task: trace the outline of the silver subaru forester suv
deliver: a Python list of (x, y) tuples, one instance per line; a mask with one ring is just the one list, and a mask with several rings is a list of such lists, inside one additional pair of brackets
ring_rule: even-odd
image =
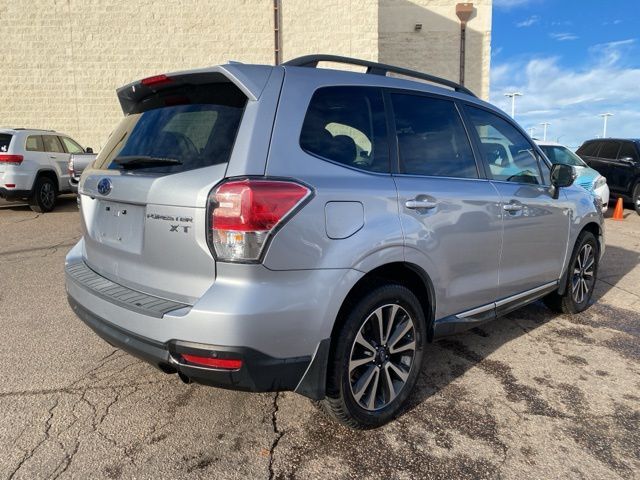
[[(510, 118), (460, 85), (422, 73), (367, 61), (315, 54), (277, 66), (233, 64), (145, 78), (117, 90), (124, 117), (91, 167), (84, 172), (79, 188), (83, 237), (66, 257), (66, 285), (70, 304), (78, 316), (107, 342), (189, 382), (256, 392), (291, 390), (320, 402), (332, 417), (354, 428), (378, 427), (398, 415), (416, 383), (428, 342), (494, 319), (541, 297), (553, 311), (576, 313), (588, 308), (604, 246), (602, 214), (595, 198), (574, 183), (573, 166), (557, 165), (550, 169), (537, 146)], [(363, 66), (365, 73), (316, 68), (321, 60)]]

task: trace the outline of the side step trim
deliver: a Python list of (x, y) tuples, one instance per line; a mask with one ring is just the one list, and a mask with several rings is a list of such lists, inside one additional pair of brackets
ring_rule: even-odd
[(486, 322), (507, 314), (550, 293), (558, 288), (558, 281), (553, 281), (526, 291), (505, 298), (492, 303), (481, 306), (439, 319), (434, 322), (434, 338), (450, 335), (464, 331)]

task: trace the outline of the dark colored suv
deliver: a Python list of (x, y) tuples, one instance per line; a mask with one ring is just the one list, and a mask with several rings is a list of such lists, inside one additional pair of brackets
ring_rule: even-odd
[(633, 202), (636, 212), (640, 215), (640, 139), (599, 139), (586, 141), (576, 152), (590, 167), (598, 171), (602, 176), (606, 177), (612, 196), (622, 197)]

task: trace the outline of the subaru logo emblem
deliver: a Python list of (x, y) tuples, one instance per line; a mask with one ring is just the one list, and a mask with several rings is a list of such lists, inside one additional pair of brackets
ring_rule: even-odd
[(102, 178), (98, 183), (97, 188), (98, 192), (102, 195), (107, 195), (111, 192), (112, 188), (112, 184), (110, 180), (107, 178)]

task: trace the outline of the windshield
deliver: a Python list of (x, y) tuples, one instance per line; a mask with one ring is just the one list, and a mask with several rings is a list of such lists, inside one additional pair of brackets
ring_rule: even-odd
[[(231, 84), (226, 96), (220, 91), (228, 87), (217, 84), (215, 98), (204, 98), (200, 94), (197, 98), (198, 102), (189, 103), (190, 99), (183, 96), (159, 99), (170, 105), (127, 115), (111, 135), (107, 143), (98, 156), (94, 168), (105, 169), (132, 170), (159, 173), (175, 173), (228, 162), (231, 154), (246, 102), (246, 98)], [(177, 100), (185, 104), (171, 105)]]
[(586, 163), (577, 155), (564, 146), (539, 146), (543, 151), (552, 164), (561, 164), (580, 167), (587, 167)]
[(0, 132), (0, 153), (7, 152), (12, 138), (12, 134), (1, 134)]

